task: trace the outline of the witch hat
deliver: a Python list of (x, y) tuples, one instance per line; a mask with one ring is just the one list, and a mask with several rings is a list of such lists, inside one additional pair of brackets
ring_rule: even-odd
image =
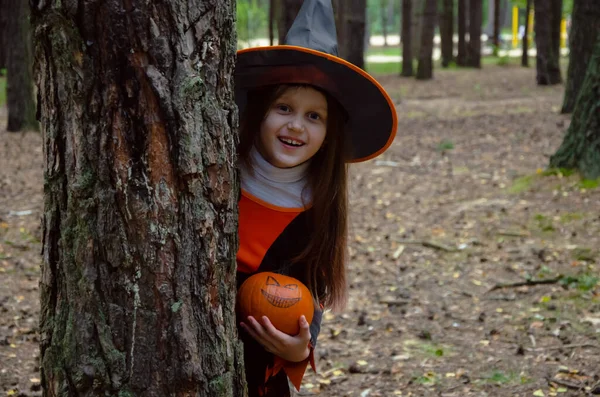
[(235, 73), (236, 101), (241, 115), (245, 107), (248, 91), (265, 85), (288, 84), (308, 84), (326, 91), (336, 99), (346, 111), (348, 116), (346, 130), (350, 139), (350, 162), (360, 162), (376, 157), (390, 146), (396, 134), (397, 118), (393, 102), (382, 86), (364, 70), (338, 57), (337, 39), (333, 9), (330, 0), (305, 0), (282, 45), (249, 48), (238, 51)]

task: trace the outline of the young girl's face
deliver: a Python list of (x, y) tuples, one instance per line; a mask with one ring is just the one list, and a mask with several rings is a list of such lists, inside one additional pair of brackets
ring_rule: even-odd
[(288, 168), (296, 166), (305, 162), (315, 155), (322, 145), (326, 136), (327, 118), (327, 101), (325, 96), (320, 92), (310, 87), (291, 87), (273, 102), (261, 124), (257, 145), (257, 149), (266, 160), (273, 165), (280, 168)]

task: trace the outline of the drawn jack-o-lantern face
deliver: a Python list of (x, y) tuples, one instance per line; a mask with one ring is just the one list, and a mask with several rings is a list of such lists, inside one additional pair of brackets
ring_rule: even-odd
[(261, 290), (261, 292), (267, 301), (272, 305), (279, 308), (288, 308), (296, 304), (301, 298), (301, 294), (297, 283), (282, 285), (273, 277), (268, 276), (265, 285)]
[(238, 292), (238, 311), (243, 318), (250, 316), (259, 319), (265, 315), (277, 329), (290, 335), (295, 335), (299, 332), (298, 318), (303, 315), (310, 324), (314, 313), (314, 306), (312, 297), (307, 287), (298, 280), (288, 276), (267, 272), (262, 272), (253, 275), (244, 282)]

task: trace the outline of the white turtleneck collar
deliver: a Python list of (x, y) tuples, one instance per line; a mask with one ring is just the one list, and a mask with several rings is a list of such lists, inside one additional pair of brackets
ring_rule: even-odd
[[(252, 170), (248, 170), (245, 166), (241, 165), (241, 186), (243, 190), (258, 198), (263, 201), (275, 206), (287, 208), (300, 208), (310, 203), (311, 196), (308, 187), (306, 188), (309, 163), (308, 161), (295, 167), (289, 168), (278, 168), (266, 161), (253, 145), (250, 152), (250, 158), (252, 166)], [(304, 203), (302, 198), (304, 195)]]

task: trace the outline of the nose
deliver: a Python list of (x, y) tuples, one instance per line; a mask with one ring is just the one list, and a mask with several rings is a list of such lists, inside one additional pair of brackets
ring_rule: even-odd
[(294, 117), (293, 119), (289, 121), (288, 126), (289, 129), (295, 131), (300, 132), (304, 129), (304, 125), (301, 119), (301, 117)]

